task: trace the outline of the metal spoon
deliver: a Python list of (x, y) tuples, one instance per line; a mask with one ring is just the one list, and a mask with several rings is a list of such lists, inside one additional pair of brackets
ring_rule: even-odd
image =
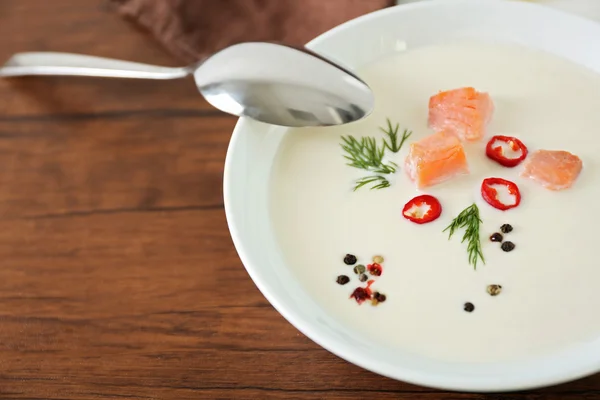
[(9, 77), (35, 75), (66, 76), (83, 76), (149, 79), (178, 79), (193, 75), (199, 91), (211, 105), (227, 113), (247, 117), (270, 124), (293, 127), (338, 125), (355, 121), (367, 116), (375, 105), (373, 95), (367, 84), (346, 69), (309, 51), (271, 43), (251, 42), (231, 46), (214, 54), (202, 62), (187, 67), (171, 68), (76, 54), (45, 52), (19, 53), (12, 56), (0, 70), (0, 77)]

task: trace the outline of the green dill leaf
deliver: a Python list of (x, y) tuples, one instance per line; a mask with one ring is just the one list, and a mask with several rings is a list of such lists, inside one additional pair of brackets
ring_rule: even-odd
[(400, 150), (407, 139), (412, 135), (412, 131), (405, 129), (403, 132), (402, 138), (398, 147), (398, 151)]
[(380, 130), (386, 134), (389, 139), (389, 143), (385, 138), (383, 139), (384, 143), (384, 147), (387, 147), (391, 151), (395, 153), (399, 151), (398, 140), (398, 134), (399, 124), (393, 127), (389, 118), (386, 119), (387, 125), (387, 129), (380, 127)]
[(384, 138), (383, 140), (384, 144), (384, 148), (387, 148), (391, 151), (395, 153), (399, 152), (406, 140), (412, 135), (412, 131), (404, 130), (401, 140), (398, 143), (398, 136), (399, 126), (398, 122), (394, 127), (389, 118), (387, 118), (387, 128), (380, 127), (380, 130), (386, 134), (389, 139), (389, 141)]
[(390, 187), (390, 183), (388, 180), (384, 179), (380, 181), (380, 183), (372, 187), (371, 186), (371, 190), (376, 189), (380, 189)]
[(449, 240), (459, 228), (466, 228), (462, 238), (461, 243), (468, 241), (467, 249), (469, 262), (476, 269), (479, 258), (485, 265), (485, 260), (482, 252), (479, 228), (482, 222), (477, 205), (474, 202), (472, 205), (464, 209), (443, 231), (444, 232), (449, 231)]
[(383, 137), (383, 142), (381, 146), (378, 145), (377, 140), (373, 137), (362, 137), (360, 140), (350, 135), (341, 137), (342, 141), (340, 145), (345, 154), (343, 156), (347, 161), (347, 165), (356, 168), (368, 171), (377, 175), (364, 177), (356, 181), (355, 191), (364, 186), (372, 184), (371, 189), (380, 189), (390, 187), (390, 182), (381, 175), (394, 174), (398, 169), (398, 165), (392, 161), (386, 162), (383, 161), (387, 149), (397, 154), (405, 142), (410, 136), (413, 133), (405, 129), (400, 140), (398, 136), (399, 128), (399, 124), (393, 126), (388, 117), (387, 122), (387, 128), (379, 128), (387, 135), (387, 139)]
[(350, 162), (346, 165), (380, 174), (388, 174), (395, 173), (397, 165), (393, 163), (384, 163), (383, 159), (385, 152), (385, 147), (379, 148), (375, 137), (363, 137), (360, 141), (352, 136), (342, 136), (342, 142), (341, 146), (345, 153), (344, 157)]
[(370, 176), (368, 177), (364, 177), (357, 180), (355, 185), (354, 190), (355, 191), (362, 187), (371, 183), (377, 183), (370, 188), (371, 190), (376, 189), (380, 189), (390, 187), (390, 183), (387, 179), (382, 176)]

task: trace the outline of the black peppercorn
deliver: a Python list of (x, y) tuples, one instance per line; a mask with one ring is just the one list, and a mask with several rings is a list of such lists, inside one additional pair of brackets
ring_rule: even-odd
[(514, 243), (510, 241), (505, 241), (507, 242), (502, 243), (501, 248), (503, 251), (508, 252), (512, 251), (515, 247), (515, 245)]
[(513, 229), (513, 227), (509, 224), (503, 224), (500, 228), (501, 231), (506, 234), (511, 232)]
[(493, 242), (502, 242), (503, 238), (502, 234), (496, 232), (490, 236), (490, 240)]
[(384, 302), (386, 299), (386, 295), (382, 294), (378, 292), (376, 292), (373, 294), (373, 298), (379, 302)]
[(371, 302), (371, 303), (373, 306), (377, 306), (378, 304), (383, 302), (386, 300), (386, 296), (385, 295), (378, 292), (375, 292), (372, 297)]
[(472, 312), (475, 308), (473, 304), (469, 302), (468, 302), (464, 304), (464, 310), (467, 312)]
[(346, 255), (343, 260), (345, 264), (349, 265), (353, 265), (356, 264), (357, 260), (356, 256), (355, 256), (351, 254), (346, 254)]
[(359, 276), (359, 281), (364, 282), (368, 280), (368, 276), (364, 273)]
[(350, 280), (351, 279), (347, 276), (345, 275), (341, 275), (337, 277), (336, 282), (341, 285), (343, 285), (347, 284)]

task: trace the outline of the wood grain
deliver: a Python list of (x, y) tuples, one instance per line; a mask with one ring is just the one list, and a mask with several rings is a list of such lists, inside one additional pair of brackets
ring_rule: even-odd
[[(323, 350), (292, 327), (266, 302), (241, 265), (229, 236), (224, 215), (221, 183), (226, 150), (235, 119), (211, 109), (196, 92), (191, 81), (156, 82), (55, 78), (0, 80), (0, 218), (3, 228), (0, 232), (0, 397), (10, 399), (286, 399), (511, 399), (544, 400), (600, 398), (600, 375), (556, 387), (511, 394), (467, 394), (443, 392), (386, 379), (353, 366)], [(74, 0), (0, 0), (0, 60), (17, 51), (42, 50), (78, 52), (165, 65), (179, 65), (147, 36), (102, 7), (101, 2)]]

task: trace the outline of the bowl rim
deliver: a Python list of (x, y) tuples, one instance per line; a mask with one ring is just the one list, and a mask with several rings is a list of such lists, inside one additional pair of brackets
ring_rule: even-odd
[[(363, 356), (349, 347), (338, 343), (334, 337), (320, 331), (308, 320), (281, 302), (265, 282), (260, 279), (253, 266), (234, 214), (232, 200), (230, 195), (235, 161), (233, 157), (234, 151), (239, 139), (249, 122), (246, 118), (240, 117), (236, 123), (228, 146), (223, 177), (223, 193), (226, 218), (232, 240), (241, 261), (256, 286), (271, 305), (295, 328), (322, 348), (344, 360), (364, 369), (388, 378), (416, 385), (444, 390), (471, 392), (508, 392), (541, 388), (573, 381), (600, 372), (600, 355), (594, 363), (571, 363), (568, 367), (545, 369), (542, 373), (506, 382), (501, 379), (475, 381), (466, 379), (458, 380), (440, 374), (416, 372), (408, 365), (396, 364), (393, 372), (388, 371), (383, 364)], [(504, 7), (519, 7), (523, 9), (534, 9), (538, 12), (579, 23), (600, 25), (588, 19), (559, 10), (519, 0), (430, 0), (389, 7), (366, 14), (343, 23), (321, 34), (306, 44), (307, 48), (312, 49), (342, 31), (351, 29), (355, 26), (388, 14), (401, 13), (416, 9), (434, 9), (442, 5), (470, 5), (482, 7), (484, 3), (497, 5), (502, 2)]]

